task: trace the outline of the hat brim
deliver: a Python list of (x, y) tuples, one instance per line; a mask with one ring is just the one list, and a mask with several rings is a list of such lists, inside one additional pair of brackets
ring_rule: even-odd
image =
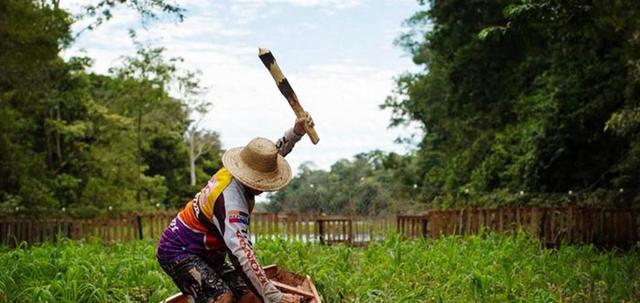
[(222, 161), (224, 166), (231, 174), (235, 178), (242, 183), (254, 189), (266, 192), (270, 192), (279, 190), (287, 185), (292, 180), (292, 174), (290, 166), (284, 158), (279, 153), (277, 156), (277, 170), (273, 172), (267, 173), (261, 172), (254, 170), (245, 164), (240, 157), (240, 153), (243, 147), (236, 147), (228, 150), (223, 154)]

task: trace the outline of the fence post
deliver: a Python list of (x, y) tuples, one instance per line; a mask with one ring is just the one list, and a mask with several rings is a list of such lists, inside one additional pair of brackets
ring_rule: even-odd
[(139, 239), (143, 240), (143, 232), (142, 219), (140, 215), (138, 213), (137, 217), (136, 215), (137, 223)]
[[(353, 244), (354, 243), (353, 238), (353, 217), (352, 215), (349, 219), (348, 224), (348, 242), (349, 244)], [(356, 228), (357, 226), (357, 221), (356, 223)]]
[(427, 238), (428, 236), (428, 232), (427, 228), (428, 224), (428, 215), (424, 214), (421, 219), (422, 223), (422, 236), (423, 238)]
[(319, 240), (321, 245), (324, 245), (324, 223), (320, 218), (316, 219), (316, 224), (317, 224)]

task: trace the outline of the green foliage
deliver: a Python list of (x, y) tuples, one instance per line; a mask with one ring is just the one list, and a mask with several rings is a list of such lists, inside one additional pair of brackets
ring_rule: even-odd
[(0, 301), (5, 302), (151, 302), (159, 302), (176, 291), (170, 279), (161, 272), (154, 256), (155, 250), (152, 243), (140, 241), (124, 244), (104, 244), (98, 241), (86, 242), (75, 242), (64, 240), (56, 244), (47, 244), (31, 248), (22, 247), (14, 250), (3, 248), (0, 254), (0, 263), (6, 272), (0, 280)]
[[(64, 61), (58, 53), (72, 42), (70, 28), (72, 20), (67, 12), (58, 8), (57, 2), (10, 1), (0, 3), (0, 65), (4, 67), (0, 77), (0, 172), (0, 212), (22, 212), (32, 215), (48, 215), (53, 210), (67, 209), (70, 215), (95, 215), (107, 209), (141, 211), (162, 204), (172, 207), (181, 204), (193, 194), (189, 181), (187, 144), (185, 134), (190, 125), (189, 114), (200, 104), (195, 104), (193, 91), (199, 89), (196, 73), (179, 68), (180, 58), (164, 58), (164, 48), (152, 48), (135, 41), (135, 33), (130, 34), (137, 47), (136, 55), (124, 57), (120, 66), (113, 67), (109, 75), (89, 74), (90, 58), (73, 58)], [(220, 146), (216, 132), (210, 132), (214, 147), (198, 163), (198, 173), (203, 171), (201, 165), (216, 161), (220, 153)], [(149, 9), (165, 5), (165, 1), (121, 1), (138, 9)], [(101, 1), (98, 5), (113, 7), (115, 3)], [(178, 91), (177, 96), (170, 95), (169, 91)]]
[(633, 1), (617, 1), (612, 3), (597, 1), (481, 1), (431, 0), (424, 11), (418, 12), (406, 22), (410, 29), (397, 42), (413, 55), (414, 63), (424, 67), (424, 71), (399, 76), (394, 94), (381, 106), (392, 110), (391, 126), (413, 121), (422, 123), (425, 133), (417, 153), (420, 179), (434, 192), (423, 191), (422, 200), (431, 201), (437, 192), (460, 192), (465, 188), (478, 192), (546, 192), (589, 191), (620, 188), (635, 189), (635, 196), (627, 200), (627, 204), (640, 202), (637, 180), (640, 175), (638, 121), (637, 113), (640, 103), (639, 58), (640, 5)]
[[(57, 56), (60, 46), (69, 42), (70, 17), (66, 12), (48, 7), (35, 7), (30, 1), (3, 1), (0, 5), (0, 53), (0, 61), (3, 71), (0, 75), (0, 115), (3, 119), (0, 123), (0, 152), (0, 172), (2, 176), (0, 183), (0, 199), (16, 206), (31, 203), (38, 207), (58, 204), (51, 186), (55, 180), (43, 172), (48, 169), (56, 170), (67, 163), (62, 157), (62, 142), (68, 137), (81, 135), (83, 127), (76, 127), (76, 116), (82, 113), (82, 108), (72, 112), (64, 119), (58, 118), (63, 106), (61, 99), (75, 93), (76, 98), (69, 98), (69, 104), (76, 104), (83, 99), (82, 90), (77, 90), (75, 85), (77, 78), (72, 74), (76, 66), (64, 64)], [(64, 149), (70, 153), (78, 152), (78, 148)], [(54, 119), (66, 122), (52, 123)], [(49, 130), (55, 127), (58, 131)]]
[[(325, 302), (507, 302), (632, 302), (640, 296), (640, 262), (636, 250), (602, 252), (590, 246), (566, 246), (556, 250), (548, 250), (540, 247), (540, 243), (523, 234), (511, 236), (489, 234), (464, 238), (450, 237), (437, 240), (404, 241), (395, 235), (381, 243), (374, 243), (365, 248), (353, 248), (345, 246), (322, 246), (306, 243), (259, 238), (256, 245), (258, 255), (262, 264), (277, 264), (291, 271), (310, 274)], [(78, 242), (64, 240), (56, 244), (46, 244), (29, 248), (22, 246), (16, 249), (0, 248), (0, 266), (5, 272), (0, 278), (0, 301), (15, 302), (157, 302), (178, 291), (171, 280), (159, 267), (155, 258), (155, 244), (147, 241), (137, 241), (125, 244), (106, 244), (98, 241)]]
[(301, 164), (299, 173), (287, 187), (269, 196), (270, 202), (266, 207), (268, 211), (278, 212), (282, 211), (293, 212), (321, 212), (329, 214), (345, 214), (376, 215), (394, 213), (400, 210), (406, 210), (416, 203), (414, 197), (418, 191), (414, 178), (416, 173), (413, 167), (413, 158), (392, 153), (387, 154), (380, 151), (373, 151), (356, 155), (352, 161), (344, 159), (333, 164), (328, 172), (323, 170), (314, 170), (309, 163)]
[[(183, 21), (186, 10), (170, 1), (166, 0), (120, 0), (116, 1), (110, 0), (87, 0), (83, 2), (83, 13), (77, 16), (78, 20), (89, 20), (89, 24), (79, 32), (81, 33), (87, 30), (92, 30), (114, 18), (113, 11), (120, 7), (125, 7), (138, 13), (144, 22), (151, 20), (159, 19), (161, 15), (166, 16), (173, 17), (179, 22)], [(51, 2), (54, 6), (58, 6), (60, 0), (42, 0), (43, 3)]]
[(342, 246), (328, 248), (309, 244), (265, 241), (258, 241), (259, 254), (264, 264), (285, 264), (289, 270), (308, 273), (314, 278), (319, 291), (327, 302), (514, 302), (630, 302), (640, 294), (640, 277), (635, 272), (640, 266), (635, 252), (620, 254), (615, 252), (601, 253), (591, 246), (573, 247), (564, 247), (556, 251), (541, 248), (538, 242), (523, 234), (511, 237), (499, 235), (486, 235), (463, 238), (451, 237), (437, 240), (402, 241), (396, 236), (380, 244), (373, 244), (365, 249), (358, 249)]

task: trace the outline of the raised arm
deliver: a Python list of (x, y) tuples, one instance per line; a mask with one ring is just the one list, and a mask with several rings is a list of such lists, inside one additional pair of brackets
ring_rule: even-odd
[(275, 142), (276, 146), (279, 152), (283, 157), (290, 153), (295, 145), (306, 133), (304, 126), (305, 123), (312, 127), (314, 126), (314, 122), (307, 112), (305, 117), (297, 118), (295, 122), (293, 127), (287, 130), (284, 135)]

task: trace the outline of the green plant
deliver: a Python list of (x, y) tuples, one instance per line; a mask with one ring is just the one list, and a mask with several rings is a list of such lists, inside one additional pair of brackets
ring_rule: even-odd
[[(591, 246), (567, 246), (554, 250), (542, 248), (539, 242), (522, 233), (511, 236), (490, 234), (465, 237), (449, 237), (438, 239), (404, 240), (397, 235), (388, 236), (385, 242), (372, 244), (365, 248), (355, 248), (342, 245), (324, 246), (308, 243), (258, 238), (256, 245), (257, 253), (263, 265), (275, 263), (291, 271), (310, 274), (326, 302), (632, 302), (640, 297), (640, 260), (637, 249), (625, 252), (617, 251), (601, 251)], [(108, 244), (95, 240), (89, 242), (61, 240), (57, 243), (29, 247), (22, 245), (14, 249), (0, 247), (0, 266), (3, 270), (0, 280), (0, 302), (158, 302), (177, 291), (171, 280), (159, 267), (155, 258), (155, 244), (151, 241), (136, 241), (125, 243)]]

